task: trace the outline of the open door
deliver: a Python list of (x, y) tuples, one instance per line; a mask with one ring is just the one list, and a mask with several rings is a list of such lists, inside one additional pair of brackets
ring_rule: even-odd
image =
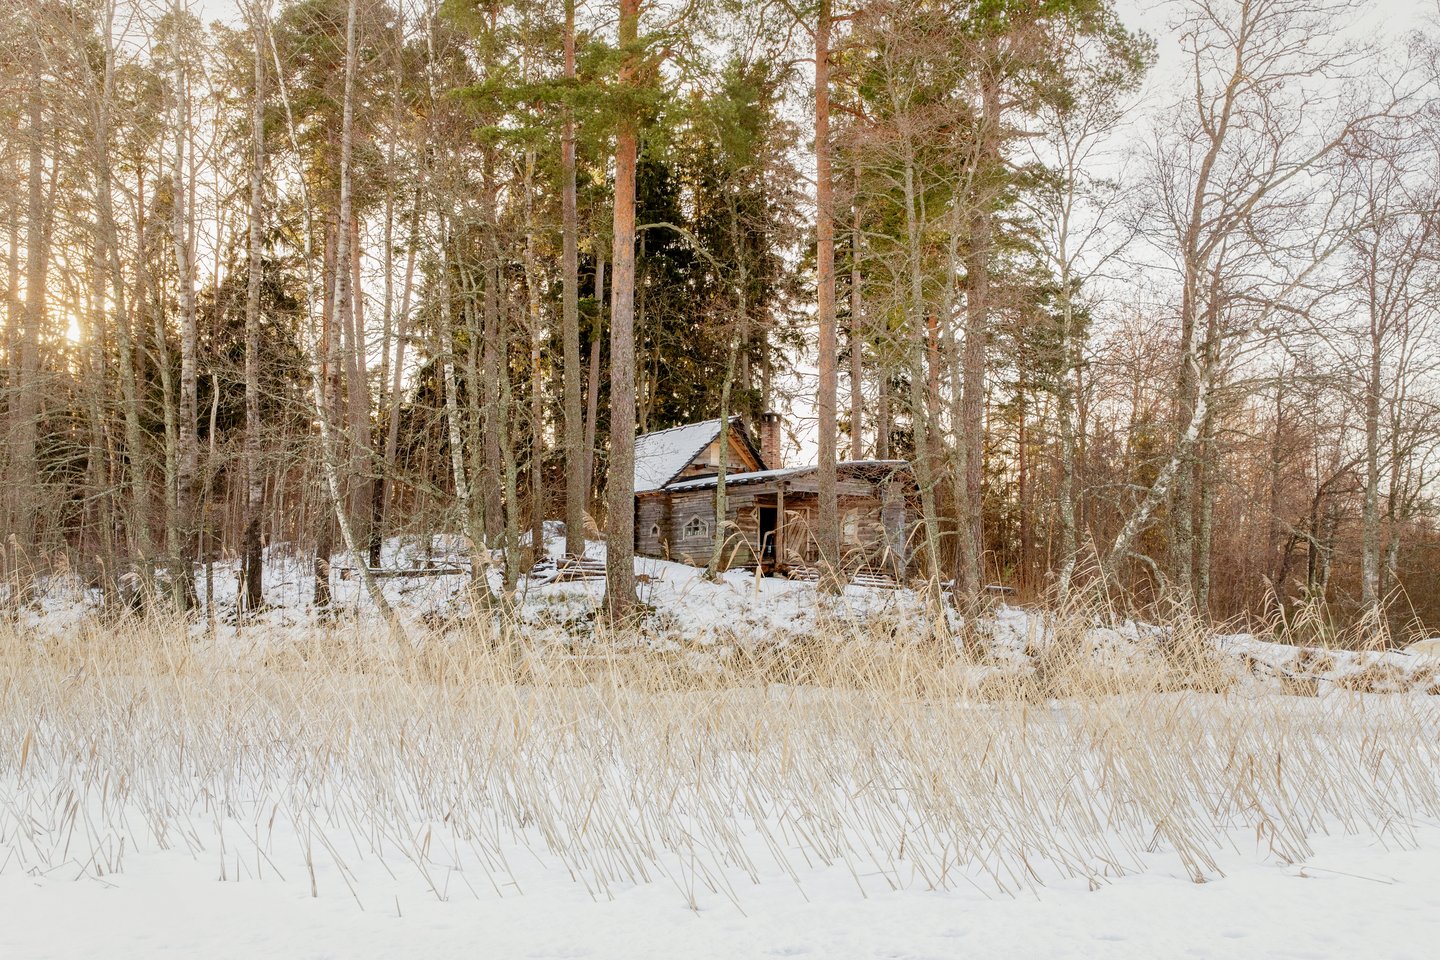
[(775, 545), (778, 516), (778, 508), (773, 506), (758, 506), (758, 529), (760, 548), (759, 562), (763, 572), (774, 568), (776, 557)]

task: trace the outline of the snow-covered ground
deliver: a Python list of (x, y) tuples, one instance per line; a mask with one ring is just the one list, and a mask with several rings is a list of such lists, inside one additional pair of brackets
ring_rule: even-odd
[[(849, 585), (840, 597), (823, 596), (814, 584), (729, 571), (712, 583), (695, 566), (637, 557), (638, 595), (652, 611), (642, 632), (651, 647), (707, 650), (719, 657), (735, 646), (781, 643), (814, 637), (905, 636), (929, 631), (934, 612), (911, 590)], [(1366, 692), (1440, 694), (1440, 638), (1423, 641), (1412, 649), (1359, 651), (1301, 647), (1262, 640), (1250, 634), (1218, 634), (1208, 639), (1233, 669), (1236, 683), (1283, 687), (1290, 693), (1344, 689)], [(265, 577), (266, 608), (239, 631), (232, 623), (239, 585), (238, 563), (216, 564), (212, 576), (219, 640), (241, 650), (267, 649), (307, 635), (318, 622), (311, 601), (314, 584), (312, 560), (276, 550), (268, 554)], [(580, 646), (593, 637), (595, 616), (603, 597), (603, 581), (535, 583), (521, 577), (512, 614), (525, 624), (528, 642)], [(981, 621), (966, 625), (951, 610), (943, 613), (953, 636), (967, 628), (984, 638), (984, 664), (972, 668), (978, 680), (987, 672), (1028, 671), (1051, 636), (1053, 624), (1026, 608), (999, 604)], [(468, 613), (467, 575), (388, 577), (376, 581), (402, 620), (418, 633)], [(99, 609), (100, 594), (72, 576), (47, 578), (37, 599), (21, 613), (24, 626), (40, 635), (62, 635)], [(1096, 623), (1085, 632), (1084, 643), (1092, 655), (1111, 664), (1149, 656), (1164, 633), (1156, 627), (1136, 622)], [(456, 538), (437, 535), (426, 540), (392, 539), (383, 546), (382, 569), (468, 568), (469, 559)], [(332, 576), (334, 602), (342, 621), (370, 623), (378, 616), (356, 577)], [(563, 525), (547, 524), (547, 552), (558, 556), (563, 550)], [(586, 555), (603, 560), (604, 543), (590, 542)], [(499, 594), (501, 579), (497, 563), (490, 573), (492, 590)], [(334, 569), (343, 571), (349, 560), (337, 555)], [(198, 621), (193, 628), (198, 638), (206, 626)]]
[[(274, 553), (266, 570), (268, 609), (241, 630), (229, 622), (237, 585), (233, 568), (215, 569), (218, 629), (191, 625), (188, 661), (162, 639), (163, 669), (130, 669), (120, 656), (97, 677), (83, 650), (65, 644), (96, 611), (97, 596), (72, 579), (53, 578), (22, 613), (23, 655), (1, 660), (0, 761), (0, 959), (597, 957), (1072, 958), (1168, 957), (1431, 958), (1440, 940), (1440, 760), (1436, 659), (1400, 652), (1306, 650), (1238, 634), (1208, 640), (1233, 685), (1217, 691), (1161, 690), (1081, 716), (1062, 704), (994, 708), (983, 697), (950, 713), (914, 699), (882, 702), (894, 715), (866, 717), (864, 693), (832, 709), (823, 690), (742, 690), (754, 718), (713, 692), (636, 718), (644, 694), (556, 686), (550, 693), (448, 691), (427, 681), (354, 666), (326, 676), (302, 654), (270, 685), (271, 656), (315, 637), (309, 564)], [(1082, 657), (1117, 668), (1153, 669), (1165, 630), (1129, 622), (1060, 627), (1033, 611), (1002, 605), (971, 624), (905, 590), (850, 587), (838, 598), (819, 596), (814, 585), (730, 573), (711, 583), (691, 567), (641, 559), (641, 599), (653, 610), (638, 640), (654, 650), (680, 652), (699, 670), (721, 670), (734, 650), (755, 644), (907, 638), (936, 626), (971, 640), (960, 668), (976, 681), (1045, 671), (1045, 651), (1062, 632)], [(514, 613), (536, 660), (587, 656), (601, 583), (522, 584)], [(467, 610), (463, 576), (384, 579), (384, 592), (418, 638)], [(335, 579), (343, 643), (385, 642), (356, 580)], [(387, 543), (386, 566), (449, 566), (462, 559), (451, 541)], [(1167, 773), (1167, 758), (1190, 747), (1212, 757)], [(1148, 742), (1126, 745), (1133, 724), (1158, 712)], [(647, 750), (670, 750), (672, 732), (683, 760), (650, 763)], [(56, 648), (54, 679), (15, 675), (19, 667), (47, 669)], [(930, 750), (951, 754), (917, 771)]]
[(394, 960), (398, 958), (609, 958), (635, 960), (770, 958), (996, 958), (1050, 960), (1093, 958), (1335, 958), (1339, 960), (1430, 960), (1440, 942), (1440, 826), (1423, 830), (1419, 849), (1387, 849), (1372, 841), (1342, 836), (1322, 838), (1305, 864), (1279, 865), (1256, 853), (1253, 838), (1235, 838), (1238, 849), (1225, 854), (1225, 876), (1199, 886), (1155, 857), (1154, 869), (1090, 890), (1082, 882), (1054, 883), (1035, 895), (1007, 899), (969, 890), (892, 892), (873, 882), (864, 891), (843, 867), (813, 871), (801, 889), (780, 876), (740, 891), (740, 907), (717, 895), (703, 895), (699, 911), (687, 909), (673, 887), (658, 883), (621, 890), (614, 899), (591, 899), (580, 886), (555, 876), (517, 891), (470, 890), (456, 878), (445, 902), (414, 886), (394, 884), (373, 864), (359, 902), (341, 886), (312, 899), (304, 876), (220, 876), (217, 861), (176, 850), (137, 857), (123, 874), (101, 880), (0, 876), (0, 956), (12, 960), (157, 960), (161, 958), (220, 960)]

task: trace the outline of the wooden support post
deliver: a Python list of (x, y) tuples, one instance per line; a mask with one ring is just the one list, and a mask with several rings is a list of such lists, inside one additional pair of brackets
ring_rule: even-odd
[(776, 505), (776, 522), (774, 534), (774, 546), (775, 550), (774, 567), (777, 572), (782, 572), (784, 565), (785, 495), (785, 486), (783, 481), (777, 484)]

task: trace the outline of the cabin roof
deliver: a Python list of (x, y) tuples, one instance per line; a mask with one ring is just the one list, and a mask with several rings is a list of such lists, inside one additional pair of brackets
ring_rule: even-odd
[[(811, 474), (818, 470), (816, 464), (798, 467), (730, 474), (726, 478), (727, 486), (759, 483), (771, 480), (786, 479)], [(837, 462), (837, 472), (867, 473), (878, 467), (883, 473), (909, 469), (909, 462), (901, 460), (859, 460)], [(712, 476), (668, 484), (663, 488), (667, 491), (682, 491), (712, 488), (718, 484), (718, 477)]]
[[(664, 488), (717, 438), (720, 432), (721, 420), (718, 418), (647, 433), (636, 437), (634, 451), (634, 490), (636, 494), (655, 491)], [(756, 461), (764, 465), (739, 416), (731, 416), (731, 431), (737, 431), (740, 438), (755, 456)]]

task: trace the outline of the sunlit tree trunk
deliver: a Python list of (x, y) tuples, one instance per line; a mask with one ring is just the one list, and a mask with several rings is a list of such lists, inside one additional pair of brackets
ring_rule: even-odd
[(47, 280), (50, 242), (45, 198), (45, 165), (44, 144), (47, 134), (41, 87), (41, 57), (36, 53), (31, 77), (32, 87), (27, 106), (28, 166), (26, 181), (25, 288), (24, 319), (16, 345), (19, 360), (10, 413), (10, 460), (13, 484), (10, 501), (14, 506), (10, 527), (19, 550), (31, 550), (36, 534), (35, 516), (40, 504), (37, 487), (39, 476), (36, 459), (37, 422), (40, 410), (39, 375), (39, 344), (47, 313)]
[(849, 363), (850, 389), (850, 459), (858, 461), (864, 457), (864, 415), (863, 385), (864, 381), (863, 348), (865, 337), (865, 326), (863, 312), (861, 258), (863, 239), (861, 227), (860, 178), (859, 163), (857, 158), (853, 189), (850, 252), (849, 304), (849, 323), (848, 336), (850, 352)]
[[(616, 135), (613, 225), (614, 259), (614, 299), (610, 336), (610, 371), (611, 387), (610, 454), (607, 481), (607, 562), (606, 609), (612, 623), (628, 618), (636, 603), (634, 571), (634, 496), (635, 370), (634, 318), (636, 214), (636, 171), (638, 140), (638, 118), (628, 114), (620, 119)], [(640, 0), (619, 0), (619, 43), (626, 56), (620, 72), (622, 86), (637, 82), (637, 52)]]

